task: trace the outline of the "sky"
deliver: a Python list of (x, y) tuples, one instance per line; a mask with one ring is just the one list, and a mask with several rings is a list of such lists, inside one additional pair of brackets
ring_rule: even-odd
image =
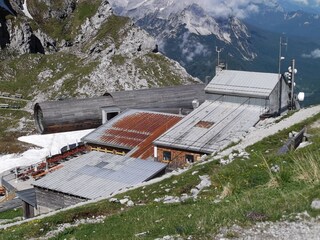
[(0, 7), (4, 8), (5, 9), (11, 13), (12, 13), (5, 3), (4, 4), (4, 0), (0, 0)]

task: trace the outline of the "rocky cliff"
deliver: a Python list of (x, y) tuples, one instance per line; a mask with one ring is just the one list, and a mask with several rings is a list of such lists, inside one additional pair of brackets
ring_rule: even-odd
[(158, 53), (156, 41), (143, 30), (135, 26), (129, 18), (115, 16), (107, 0), (2, 0), (0, 4), (0, 70), (0, 92), (18, 92), (31, 99), (36, 100), (100, 95), (107, 91), (122, 89), (131, 89), (189, 83), (199, 81), (193, 78), (177, 63)]

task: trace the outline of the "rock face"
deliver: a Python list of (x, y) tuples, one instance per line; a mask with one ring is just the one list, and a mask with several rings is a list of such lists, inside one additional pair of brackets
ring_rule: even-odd
[[(114, 8), (116, 13), (124, 16), (128, 16), (134, 19), (136, 23), (157, 39), (161, 43), (160, 50), (170, 57), (177, 60), (193, 75), (205, 80), (208, 74), (212, 75), (213, 69), (208, 66), (213, 66), (217, 65), (213, 61), (216, 57), (216, 46), (221, 47), (223, 46), (224, 50), (229, 52), (229, 59), (239, 59), (250, 62), (257, 58), (257, 53), (252, 44), (252, 38), (249, 30), (244, 23), (238, 16), (239, 14), (237, 10), (232, 8), (230, 3), (216, 4), (205, 1), (197, 1), (193, 0), (177, 1), (164, 0), (160, 1), (154, 0), (147, 1), (139, 0), (134, 1), (118, 0), (109, 0)], [(208, 65), (207, 69), (202, 69), (204, 65)], [(239, 9), (240, 12), (245, 10)], [(207, 6), (203, 5), (207, 2)]]
[[(1, 51), (6, 52), (5, 71), (0, 73), (0, 88), (2, 88), (1, 81), (31, 81), (32, 88), (21, 88), (28, 96), (39, 100), (56, 99), (62, 96), (94, 96), (103, 94), (107, 91), (143, 88), (179, 84), (183, 84), (200, 81), (193, 78), (177, 63), (157, 53), (157, 41), (143, 30), (135, 26), (129, 18), (115, 16), (109, 3), (105, 0), (30, 0), (26, 1), (20, 0), (12, 0), (7, 2), (13, 14), (3, 7), (0, 7), (0, 41)], [(20, 63), (22, 57), (32, 72), (27, 71), (21, 67), (9, 68), (14, 64)], [(52, 85), (51, 89), (45, 89), (45, 85)], [(11, 89), (3, 89), (10, 93)]]

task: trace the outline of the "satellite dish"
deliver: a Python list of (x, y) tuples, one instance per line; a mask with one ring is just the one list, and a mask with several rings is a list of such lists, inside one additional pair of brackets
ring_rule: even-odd
[(297, 97), (300, 102), (304, 101), (305, 95), (305, 93), (303, 92), (299, 92)]
[(192, 101), (192, 105), (194, 109), (198, 108), (200, 104), (198, 99), (195, 99)]

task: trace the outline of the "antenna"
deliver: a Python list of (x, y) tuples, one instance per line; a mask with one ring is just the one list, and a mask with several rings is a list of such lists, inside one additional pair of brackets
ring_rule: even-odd
[(280, 37), (279, 48), (279, 56), (278, 71), (279, 77), (280, 79), (281, 69), (281, 61), (285, 59), (286, 58), (282, 56), (282, 46), (286, 46), (286, 52), (287, 50), (288, 40), (286, 37), (284, 42), (283, 40), (283, 36)]
[(217, 66), (221, 65), (220, 64), (220, 52), (224, 51), (223, 50), (223, 48), (218, 49), (217, 45), (216, 47), (216, 51), (218, 54), (218, 61)]
[(288, 41), (287, 37), (285, 41), (283, 41), (283, 36), (280, 36), (279, 49), (278, 69), (278, 80), (280, 84), (279, 85), (279, 101), (278, 112), (279, 116), (281, 114), (282, 102), (282, 85), (281, 68), (281, 61), (285, 59), (286, 58), (282, 56), (282, 46), (286, 46), (286, 52), (287, 50)]

